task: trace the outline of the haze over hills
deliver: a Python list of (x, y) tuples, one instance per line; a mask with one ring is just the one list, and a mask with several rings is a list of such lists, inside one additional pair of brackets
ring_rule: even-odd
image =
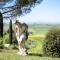
[[(60, 26), (60, 24), (51, 24), (47, 23), (49, 24), (44, 23), (46, 24), (42, 23), (30, 23), (28, 24), (29, 28), (30, 28), (34, 29), (32, 28), (36, 27), (40, 28), (38, 26), (44, 27), (45, 26), (51, 27), (50, 26), (52, 27), (53, 26)], [(9, 23), (5, 23), (4, 21), (4, 31), (7, 31), (9, 28)], [(14, 25), (15, 27), (14, 22), (12, 26), (13, 26), (13, 30), (15, 28)]]

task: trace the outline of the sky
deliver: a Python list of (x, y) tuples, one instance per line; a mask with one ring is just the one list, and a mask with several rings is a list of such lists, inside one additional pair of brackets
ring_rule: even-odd
[(42, 24), (48, 23), (46, 24), (50, 23), (59, 24), (60, 22), (60, 0), (43, 0), (43, 1), (39, 6), (38, 4), (35, 8), (34, 7), (30, 13), (22, 17), (21, 17), (17, 19), (23, 22), (30, 23), (44, 23)]
[[(50, 23), (55, 24), (59, 24), (60, 22), (60, 0), (43, 0), (41, 4), (38, 5), (31, 9), (33, 10), (29, 13), (21, 17), (22, 16), (16, 18), (21, 22), (32, 23), (39, 23), (48, 24), (48, 23), (52, 24)], [(11, 3), (10, 5), (12, 5)]]

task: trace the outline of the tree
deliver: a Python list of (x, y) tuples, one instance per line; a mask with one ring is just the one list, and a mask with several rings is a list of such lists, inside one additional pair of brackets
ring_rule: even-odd
[(3, 17), (1, 11), (0, 14), (0, 37), (3, 37)]
[[(12, 2), (13, 1), (16, 3), (11, 6), (4, 7), (0, 8), (3, 12), (2, 11), (3, 16), (4, 14), (8, 14), (10, 16), (4, 16), (5, 18), (12, 17), (18, 15), (22, 15), (24, 13), (29, 13), (31, 11), (31, 7), (33, 7), (38, 4), (42, 2), (44, 0), (12, 0), (12, 1), (10, 0), (8, 1), (11, 1), (11, 4)], [(9, 2), (7, 1), (9, 0), (5, 0), (5, 5)]]
[(12, 43), (12, 20), (10, 20), (9, 29), (9, 39), (11, 45)]
[[(22, 15), (24, 13), (29, 13), (31, 11), (31, 7), (33, 7), (38, 4), (42, 2), (44, 0), (2, 0), (0, 2), (1, 2), (0, 5), (0, 11), (1, 9), (0, 13), (1, 11), (0, 15), (1, 15), (0, 19), (0, 23), (1, 24), (0, 26), (1, 27), (0, 31), (1, 29), (1, 37), (3, 33), (3, 31), (3, 18), (9, 18), (12, 17), (19, 15)], [(14, 6), (8, 6), (7, 4), (7, 7), (3, 7), (10, 1), (12, 4), (12, 1), (13, 1), (16, 3), (12, 5)], [(2, 13), (3, 15), (3, 16), (2, 18)], [(3, 2), (5, 3), (2, 3)]]

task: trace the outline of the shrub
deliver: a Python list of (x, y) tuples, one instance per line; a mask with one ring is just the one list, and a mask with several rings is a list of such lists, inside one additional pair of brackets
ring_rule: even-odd
[(43, 54), (46, 56), (59, 57), (60, 57), (60, 28), (51, 28), (53, 29), (49, 30), (47, 34), (46, 35), (46, 36), (43, 47)]
[(15, 44), (14, 44), (9, 47), (12, 49), (18, 49), (18, 46)]
[(15, 33), (13, 33), (13, 37), (12, 44), (16, 44), (17, 46), (18, 42), (16, 38)]
[(4, 47), (3, 43), (3, 39), (4, 38), (0, 37), (0, 49), (3, 49)]
[(9, 42), (9, 35), (7, 34), (3, 36), (3, 44), (9, 44), (10, 40)]

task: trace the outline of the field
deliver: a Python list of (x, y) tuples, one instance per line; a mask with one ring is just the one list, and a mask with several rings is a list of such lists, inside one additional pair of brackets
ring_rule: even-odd
[(27, 42), (26, 43), (27, 47), (29, 47), (28, 52), (29, 54), (26, 56), (21, 56), (17, 54), (18, 50), (14, 50), (10, 49), (6, 50), (7, 49), (0, 50), (1, 51), (0, 54), (0, 60), (60, 60), (60, 58), (44, 57), (43, 54), (43, 47), (44, 39), (46, 35), (46, 34), (50, 28), (51, 29), (53, 27), (59, 27), (59, 25), (43, 25), (39, 24), (41, 25), (37, 24), (38, 25), (34, 24), (33, 25), (29, 25), (29, 28), (31, 32), (32, 30), (32, 34), (29, 35), (29, 38)]

